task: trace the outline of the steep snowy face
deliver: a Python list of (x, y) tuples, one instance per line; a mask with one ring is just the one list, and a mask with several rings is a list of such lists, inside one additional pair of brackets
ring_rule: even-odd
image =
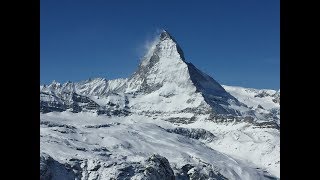
[(179, 46), (174, 39), (170, 36), (168, 32), (164, 31), (160, 35), (159, 39), (154, 41), (154, 42), (140, 64), (137, 71), (134, 74), (129, 80), (127, 92), (137, 91), (142, 93), (147, 94), (160, 89), (160, 88), (165, 89), (172, 92), (182, 90), (191, 92), (195, 92), (195, 88), (192, 85), (188, 71), (188, 67), (184, 60), (183, 52)]
[(180, 111), (191, 108), (201, 108), (204, 113), (212, 112), (216, 114), (221, 114), (240, 115), (240, 112), (229, 107), (231, 103), (237, 106), (242, 106), (235, 98), (225, 91), (221, 85), (212, 78), (199, 70), (191, 63), (186, 62), (183, 52), (177, 42), (167, 31), (163, 31), (160, 35), (158, 39), (155, 40), (149, 50), (144, 57), (138, 68), (138, 69), (128, 81), (128, 85), (126, 91), (128, 93), (136, 93), (144, 96), (140, 98), (139, 97), (131, 103), (132, 107), (138, 109), (151, 110), (150, 105), (155, 108), (152, 110), (163, 111)]

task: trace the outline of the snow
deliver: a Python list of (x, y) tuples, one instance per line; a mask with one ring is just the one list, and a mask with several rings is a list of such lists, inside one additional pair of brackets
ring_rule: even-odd
[[(280, 104), (276, 103), (273, 102), (272, 99), (275, 99), (271, 96), (274, 95), (277, 91), (273, 90), (265, 89), (260, 90), (251, 88), (246, 88), (234, 86), (230, 86), (224, 85), (223, 86), (227, 92), (228, 92), (235, 97), (241, 102), (245, 104), (250, 107), (257, 107), (259, 104), (264, 108), (268, 110), (269, 110), (273, 108), (280, 108)], [(270, 96), (262, 97), (263, 98), (257, 97), (253, 97), (256, 95), (263, 92), (264, 92), (268, 94)], [(280, 92), (280, 91), (277, 92), (281, 93)]]
[(214, 141), (209, 143), (208, 146), (214, 148), (214, 149), (245, 161), (255, 164), (257, 167), (266, 169), (269, 172), (278, 177), (280, 177), (280, 133), (277, 129), (263, 128), (254, 128), (246, 123), (239, 123), (213, 124), (211, 121), (197, 121), (191, 124), (185, 125), (180, 125), (183, 127), (202, 128), (209, 131), (219, 138)]
[(110, 102), (111, 103), (118, 105), (123, 108), (124, 107), (125, 107), (126, 96), (122, 93), (123, 94), (110, 94), (107, 96), (89, 96), (91, 100), (95, 101), (95, 102), (101, 106), (105, 106), (106, 105)]
[[(185, 88), (189, 88), (193, 87), (189, 76), (187, 64), (181, 59), (180, 55), (177, 51), (176, 43), (172, 39), (168, 39), (157, 43), (155, 47), (151, 46), (152, 53), (156, 47), (160, 49), (157, 52), (157, 56), (159, 57), (159, 61), (145, 74), (146, 78), (147, 84), (154, 85), (163, 83), (166, 86), (162, 88), (164, 94), (169, 93), (189, 90)], [(140, 74), (132, 78), (129, 82), (129, 86), (125, 92), (131, 92), (142, 85)], [(147, 54), (147, 58), (142, 61), (142, 66), (146, 66), (149, 63), (151, 56)], [(194, 92), (196, 89), (190, 89)]]
[(147, 47), (148, 49), (144, 57), (143, 56), (143, 61), (141, 62), (141, 66), (145, 66), (149, 64), (150, 63), (149, 61), (154, 52), (156, 48), (156, 46), (159, 42), (159, 38), (155, 38), (151, 43), (150, 47)]
[[(105, 107), (111, 110), (113, 106), (130, 111), (130, 115), (122, 116), (111, 115), (111, 117), (104, 115), (98, 115), (97, 110), (81, 111), (73, 114), (69, 109), (63, 112), (40, 113), (41, 123), (40, 130), (41, 154), (47, 154), (59, 163), (70, 164), (70, 158), (81, 159), (87, 163), (81, 162), (82, 169), (86, 169), (84, 179), (94, 179), (98, 176), (107, 179), (118, 173), (122, 163), (131, 162), (137, 162), (144, 163), (145, 159), (151, 155), (157, 153), (167, 158), (172, 167), (181, 167), (189, 163), (196, 164), (207, 163), (213, 166), (224, 176), (230, 179), (268, 179), (264, 177), (269, 173), (280, 178), (280, 130), (272, 128), (263, 128), (247, 122), (213, 122), (211, 115), (227, 113), (235, 111), (240, 116), (254, 116), (256, 121), (275, 121), (280, 125), (280, 104), (276, 98), (280, 98), (280, 90), (256, 89), (221, 85), (209, 76), (199, 70), (190, 63), (186, 63), (182, 54), (178, 50), (178, 44), (172, 38), (165, 38), (161, 40), (156, 39), (142, 61), (137, 72), (127, 79), (108, 80), (104, 78), (95, 78), (79, 82), (67, 82), (63, 84), (55, 81), (48, 86), (40, 85), (40, 102), (57, 103), (65, 104), (72, 102), (72, 93), (76, 93), (84, 97), (89, 98), (101, 107)], [(198, 140), (166, 131), (176, 127), (205, 129), (215, 136), (212, 141)], [(185, 124), (168, 119), (195, 119)], [(96, 165), (101, 165), (100, 169), (94, 172), (88, 169), (94, 169)], [(86, 103), (76, 102), (84, 107)], [(113, 166), (114, 162), (120, 166)]]
[[(176, 127), (173, 124), (163, 121), (135, 115), (124, 118), (98, 116), (92, 113), (81, 113), (75, 114), (68, 112), (62, 112), (60, 113), (54, 113), (40, 114), (41, 121), (59, 124), (65, 124), (73, 128), (74, 133), (62, 133), (56, 130), (65, 128), (63, 127), (49, 127), (43, 124), (40, 129), (41, 141), (40, 151), (49, 155), (61, 163), (67, 162), (69, 159), (74, 158), (88, 159), (91, 164), (94, 161), (105, 161), (105, 163), (118, 162), (124, 161), (129, 162), (141, 162), (147, 157), (155, 153), (157, 153), (167, 158), (172, 166), (181, 167), (188, 163), (193, 163), (197, 164), (201, 161), (211, 164), (217, 168), (221, 174), (230, 179), (237, 179), (241, 176), (241, 179), (264, 179), (264, 174), (262, 170), (257, 170), (253, 164), (244, 161), (225, 154), (218, 150), (200, 141), (194, 139), (190, 139), (183, 136), (165, 131), (163, 128)], [(110, 156), (106, 157), (100, 155), (93, 149), (98, 149), (103, 147), (107, 149)], [(98, 125), (110, 123), (110, 127), (94, 128), (85, 128), (89, 125)], [(110, 169), (107, 168), (102, 171), (108, 172)], [(191, 126), (195, 128), (197, 124)]]

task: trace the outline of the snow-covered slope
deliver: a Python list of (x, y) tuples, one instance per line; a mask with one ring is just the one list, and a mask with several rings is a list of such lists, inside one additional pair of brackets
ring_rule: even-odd
[(97, 78), (79, 82), (68, 82), (61, 84), (55, 81), (49, 85), (40, 85), (41, 149), (41, 179), (50, 179), (174, 179), (272, 179), (279, 176), (280, 152), (280, 91), (268, 90), (260, 90), (229, 86), (222, 86), (212, 78), (199, 70), (191, 63), (186, 61), (184, 54), (177, 42), (167, 31), (163, 31), (154, 42), (131, 77), (124, 79), (109, 80), (102, 78)]
[[(62, 176), (83, 179), (143, 179), (142, 176), (147, 176), (148, 165), (146, 161), (155, 154), (166, 158), (169, 163), (167, 169), (172, 169), (174, 177), (203, 176), (205, 180), (216, 176), (220, 179), (269, 179), (272, 175), (254, 165), (243, 160), (232, 157), (211, 148), (206, 143), (206, 136), (202, 133), (195, 134), (202, 131), (194, 131), (194, 136), (189, 136), (185, 133), (171, 132), (167, 131), (178, 126), (168, 122), (143, 116), (135, 115), (124, 117), (110, 117), (102, 115), (98, 116), (91, 113), (80, 113), (76, 114), (69, 112), (61, 112), (63, 113), (51, 112), (53, 113), (41, 114), (41, 127), (40, 131), (42, 156), (49, 156), (51, 160), (56, 162), (58, 167), (53, 167), (49, 162), (43, 161), (42, 163), (49, 167), (42, 174), (51, 174), (52, 179), (60, 179)], [(150, 176), (157, 174), (154, 172), (150, 172)], [(214, 138), (207, 142), (217, 141)], [(160, 179), (166, 179), (162, 175)], [(183, 169), (189, 166), (188, 170)], [(58, 173), (56, 169), (60, 169)]]
[(233, 86), (229, 86), (223, 85), (223, 86), (227, 92), (229, 92), (232, 96), (236, 97), (239, 101), (245, 104), (250, 108), (258, 113), (267, 115), (272, 116), (275, 121), (280, 125), (280, 90), (277, 91), (268, 89), (260, 89), (246, 88)]
[(239, 101), (244, 103), (248, 106), (257, 108), (259, 105), (263, 108), (269, 110), (275, 108), (280, 108), (280, 90), (276, 91), (275, 90), (263, 89), (259, 89), (247, 88), (232, 86), (223, 85), (224, 89), (239, 100)]
[(209, 121), (198, 121), (192, 124), (182, 125), (181, 126), (189, 128), (202, 128), (210, 132), (216, 136), (215, 140), (206, 144), (207, 146), (224, 153), (232, 157), (237, 158), (249, 163), (253, 163), (257, 168), (261, 168), (266, 170), (279, 178), (280, 174), (280, 131), (276, 129), (272, 128), (256, 128), (252, 126), (248, 126), (248, 124), (243, 122), (241, 123), (220, 123), (216, 124)]

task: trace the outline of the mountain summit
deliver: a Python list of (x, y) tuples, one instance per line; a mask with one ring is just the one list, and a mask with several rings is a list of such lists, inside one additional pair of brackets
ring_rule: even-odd
[(171, 35), (170, 35), (168, 31), (163, 29), (160, 35), (160, 40), (163, 40), (169, 38), (169, 39), (173, 39)]
[(220, 114), (237, 116), (241, 115), (240, 112), (229, 107), (232, 103), (237, 106), (241, 106), (237, 99), (227, 93), (219, 83), (209, 76), (198, 69), (191, 63), (186, 62), (183, 52), (176, 40), (165, 29), (153, 43), (144, 57), (137, 70), (128, 82), (127, 92), (138, 92), (142, 94), (153, 94), (158, 97), (153, 104), (165, 103), (176, 104), (173, 102), (180, 102), (174, 107), (170, 106), (170, 110), (181, 111), (195, 111), (200, 109), (204, 109), (203, 113), (207, 113), (211, 111), (216, 114)]
[(183, 61), (184, 59), (185, 61), (184, 54), (181, 48), (178, 44), (176, 40), (170, 35), (168, 31), (165, 30), (164, 29), (160, 35), (160, 41), (163, 41), (167, 39), (173, 40), (172, 41), (176, 44), (176, 48), (179, 54)]

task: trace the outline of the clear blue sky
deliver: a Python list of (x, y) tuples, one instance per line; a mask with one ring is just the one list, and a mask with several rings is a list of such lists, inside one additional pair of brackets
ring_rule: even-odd
[(91, 77), (103, 77), (109, 79), (129, 77), (136, 69), (144, 52), (144, 44), (152, 38), (158, 29), (165, 28), (173, 35), (183, 49), (187, 61), (192, 63), (201, 70), (208, 74), (222, 84), (258, 88), (280, 89), (280, 4), (278, 0), (167, 0), (40, 0), (40, 84), (47, 84), (55, 80), (60, 82), (85, 80)]

